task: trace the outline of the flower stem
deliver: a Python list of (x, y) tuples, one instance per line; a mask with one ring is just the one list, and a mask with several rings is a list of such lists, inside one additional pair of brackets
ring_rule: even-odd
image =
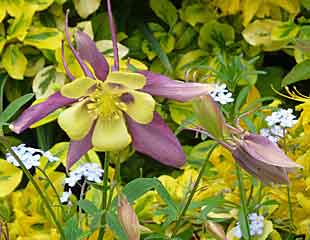
[(103, 182), (102, 196), (101, 209), (103, 209), (103, 214), (101, 218), (101, 226), (97, 240), (102, 240), (104, 235), (105, 229), (105, 219), (107, 208), (107, 197), (108, 185), (109, 167), (110, 160), (109, 153), (105, 151), (104, 171)]
[(287, 186), (287, 190), (288, 206), (288, 210), (289, 216), (290, 226), (289, 230), (290, 228), (290, 236), (292, 233), (292, 228), (294, 228), (293, 212), (292, 207), (291, 196), (290, 192), (290, 188), (291, 187)]
[(180, 226), (182, 222), (182, 218), (184, 217), (196, 192), (203, 175), (204, 175), (205, 170), (209, 159), (213, 151), (217, 146), (217, 143), (213, 143), (209, 148), (209, 150), (206, 158), (201, 168), (198, 176), (191, 191), (189, 196), (186, 201), (186, 202), (179, 215), (177, 218), (175, 226), (171, 239), (177, 234), (178, 229)]
[(112, 68), (112, 71), (119, 71), (119, 58), (117, 42), (116, 31), (116, 27), (113, 20), (113, 16), (112, 12), (111, 1), (109, 0), (107, 0), (108, 15), (109, 19), (109, 23), (111, 35), (113, 47), (114, 65)]
[(26, 175), (29, 180), (33, 185), (41, 198), (47, 209), (58, 231), (62, 237), (62, 239), (66, 239), (65, 238), (64, 232), (60, 223), (57, 219), (56, 216), (48, 199), (44, 194), (37, 183), (36, 182), (31, 174), (27, 169), (21, 160), (15, 152), (10, 147), (6, 145), (6, 147), (19, 164), (23, 171)]
[(44, 170), (39, 167), (36, 168), (42, 173), (45, 178), (46, 181), (48, 182), (56, 196), (59, 204), (61, 208), (62, 214), (63, 217), (64, 215), (64, 209), (62, 204), (60, 200), (60, 197), (57, 191), (57, 190), (49, 177), (45, 172)]
[[(250, 229), (248, 219), (248, 215), (247, 202), (245, 194), (245, 191), (243, 183), (242, 173), (239, 165), (237, 163), (236, 165), (236, 169), (238, 184), (240, 195), (240, 202), (242, 214), (244, 224), (245, 222), (245, 228), (246, 230), (245, 235), (246, 233), (245, 237), (243, 232), (243, 235), (245, 239), (250, 239)], [(242, 227), (241, 229), (243, 229)]]

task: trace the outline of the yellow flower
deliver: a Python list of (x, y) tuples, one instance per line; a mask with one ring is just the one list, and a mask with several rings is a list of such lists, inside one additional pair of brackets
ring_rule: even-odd
[(92, 144), (97, 150), (104, 151), (113, 151), (125, 148), (131, 143), (131, 137), (127, 130), (124, 113), (128, 114), (135, 122), (142, 124), (147, 124), (151, 122), (153, 118), (153, 114), (155, 106), (155, 102), (151, 95), (136, 90), (142, 89), (146, 83), (146, 79), (143, 75), (136, 73), (110, 72), (105, 81), (95, 80), (87, 77), (79, 78), (74, 81), (63, 86), (61, 90), (62, 95), (69, 98), (79, 99), (80, 100), (68, 108), (59, 115), (58, 122), (61, 127), (69, 136), (72, 140), (77, 141), (83, 139), (89, 133), (90, 129), (94, 127), (94, 131), (92, 137)]

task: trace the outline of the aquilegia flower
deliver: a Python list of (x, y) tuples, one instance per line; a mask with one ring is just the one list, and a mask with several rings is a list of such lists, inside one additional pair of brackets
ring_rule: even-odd
[(67, 133), (71, 140), (67, 160), (67, 167), (69, 168), (93, 147), (99, 151), (114, 151), (123, 149), (131, 143), (136, 150), (148, 155), (164, 164), (176, 167), (182, 166), (185, 162), (185, 155), (179, 142), (160, 116), (155, 110), (155, 101), (152, 96), (159, 96), (180, 101), (187, 101), (197, 96), (206, 94), (213, 88), (213, 84), (187, 83), (170, 79), (165, 76), (147, 71), (129, 72), (119, 72), (117, 47), (114, 27), (111, 10), (110, 1), (107, 0), (114, 51), (114, 65), (111, 72), (106, 60), (96, 47), (95, 43), (84, 32), (78, 31), (75, 38), (77, 50), (72, 45), (68, 28), (68, 12), (66, 18), (65, 36), (72, 52), (84, 73), (82, 77), (73, 76), (69, 69), (64, 57), (64, 44), (62, 44), (62, 56), (64, 67), (71, 82), (63, 86), (60, 90), (49, 97), (46, 101), (32, 106), (24, 111), (17, 120), (12, 123), (10, 127), (15, 133), (20, 133), (38, 121), (59, 108), (69, 106), (58, 116), (58, 122), (61, 128)]
[(287, 173), (296, 168), (301, 168), (303, 167), (289, 159), (283, 151), (279, 148), (277, 144), (270, 141), (267, 137), (251, 133), (237, 127), (232, 126), (226, 123), (222, 113), (218, 106), (210, 96), (204, 96), (198, 98), (194, 103), (194, 110), (200, 124), (195, 130), (205, 134), (217, 141), (225, 147), (230, 150), (235, 159), (241, 167), (257, 178), (266, 183), (274, 182), (272, 183), (286, 184), (289, 182)]

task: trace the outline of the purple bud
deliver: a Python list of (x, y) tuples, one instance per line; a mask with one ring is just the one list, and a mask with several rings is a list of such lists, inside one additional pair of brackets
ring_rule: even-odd
[(139, 231), (140, 226), (139, 222), (134, 210), (129, 203), (126, 197), (124, 196), (119, 196), (118, 201), (118, 208), (117, 210), (118, 214), (118, 218), (129, 240), (139, 240), (140, 238), (140, 229)]

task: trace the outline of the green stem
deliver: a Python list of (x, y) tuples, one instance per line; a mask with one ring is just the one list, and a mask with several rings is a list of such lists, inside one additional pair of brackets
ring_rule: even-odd
[(240, 202), (241, 208), (243, 219), (244, 217), (243, 221), (245, 224), (246, 230), (246, 234), (245, 239), (250, 239), (250, 229), (248, 219), (248, 215), (247, 202), (245, 194), (245, 191), (243, 183), (242, 173), (239, 165), (237, 163), (236, 165), (236, 169), (238, 184), (240, 195)]
[(57, 190), (52, 182), (48, 176), (44, 171), (44, 170), (39, 167), (36, 168), (42, 173), (45, 178), (46, 181), (48, 182), (56, 196), (62, 212), (62, 216), (64, 216), (64, 209), (62, 204), (60, 200), (60, 197), (57, 191)]
[(120, 166), (120, 158), (118, 154), (116, 157), (117, 158), (116, 161), (115, 172), (116, 170), (116, 187), (118, 195), (120, 193), (121, 181)]
[(27, 169), (21, 160), (15, 152), (7, 145), (5, 146), (8, 150), (13, 156), (17, 161), (29, 180), (33, 185), (41, 198), (47, 209), (58, 231), (61, 235), (63, 240), (65, 238), (64, 232), (61, 225), (57, 219), (56, 215), (55, 214), (49, 201), (42, 191), (39, 186), (36, 182), (31, 174)]
[(210, 145), (210, 147), (207, 156), (201, 168), (198, 176), (191, 191), (189, 196), (186, 201), (186, 202), (179, 215), (176, 221), (175, 227), (173, 233), (171, 237), (171, 240), (177, 233), (178, 229), (180, 226), (182, 222), (182, 219), (185, 215), (196, 192), (203, 175), (204, 175), (205, 170), (208, 163), (208, 161), (213, 151), (217, 146), (217, 143)]
[(291, 199), (290, 188), (291, 187), (287, 186), (287, 190), (288, 206), (289, 215), (290, 225), (290, 235), (292, 231), (292, 229), (294, 226), (293, 215), (292, 204)]
[(110, 160), (109, 153), (107, 152), (105, 153), (104, 170), (103, 183), (102, 196), (101, 209), (103, 209), (103, 214), (101, 218), (101, 226), (99, 234), (97, 239), (100, 240), (102, 240), (104, 235), (105, 229), (105, 219), (107, 208), (107, 197), (108, 185), (109, 167)]

